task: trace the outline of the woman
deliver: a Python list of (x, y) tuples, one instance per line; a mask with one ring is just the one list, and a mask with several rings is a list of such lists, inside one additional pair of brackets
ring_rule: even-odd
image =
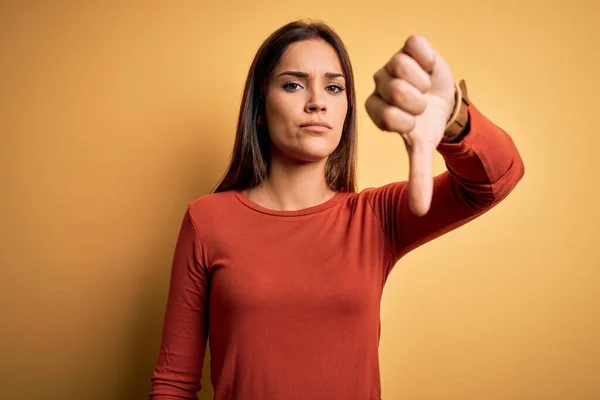
[[(410, 180), (355, 192), (356, 104), (352, 69), (347, 52), (339, 37), (327, 25), (292, 22), (273, 33), (260, 48), (249, 71), (239, 116), (237, 133), (231, 165), (215, 191), (190, 203), (184, 217), (174, 255), (170, 288), (159, 356), (153, 376), (150, 397), (155, 400), (194, 399), (200, 388), (201, 372), (208, 337), (211, 351), (211, 376), (216, 400), (320, 400), (381, 399), (378, 355), (380, 302), (385, 281), (397, 261), (410, 250), (472, 219), (493, 207), (513, 189), (523, 174), (523, 165), (511, 138), (479, 112), (467, 98), (464, 83), (456, 86), (449, 68), (424, 38), (414, 37), (375, 75), (376, 89), (366, 102), (367, 112), (379, 128), (401, 134), (409, 151)], [(449, 170), (431, 179), (431, 162), (436, 149), (444, 156)]]

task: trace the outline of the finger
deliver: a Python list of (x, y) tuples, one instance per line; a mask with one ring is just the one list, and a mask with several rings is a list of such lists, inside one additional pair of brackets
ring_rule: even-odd
[(381, 130), (393, 132), (404, 133), (412, 131), (414, 129), (416, 122), (416, 117), (397, 107), (390, 104), (383, 100), (376, 91), (367, 98), (365, 105), (366, 109), (369, 116), (373, 121)]
[(431, 79), (428, 73), (409, 55), (403, 52), (397, 52), (384, 67), (392, 78), (400, 78), (405, 80), (418, 89), (421, 93), (425, 93), (431, 88)]
[(424, 142), (423, 144), (417, 143), (412, 143), (409, 150), (409, 172), (408, 191), (409, 207), (413, 213), (419, 216), (425, 215), (429, 210), (431, 204), (433, 191), (433, 181), (432, 170), (434, 151), (435, 150), (431, 144)]
[(419, 115), (424, 111), (427, 105), (427, 101), (424, 94), (415, 87), (405, 80), (393, 78), (384, 67), (375, 74), (374, 78), (376, 85), (375, 91), (379, 94), (381, 98), (390, 104), (395, 106), (413, 115)]
[(415, 60), (424, 71), (430, 74), (433, 72), (436, 64), (437, 54), (433, 47), (424, 37), (417, 35), (413, 35), (408, 38), (401, 52), (405, 53)]

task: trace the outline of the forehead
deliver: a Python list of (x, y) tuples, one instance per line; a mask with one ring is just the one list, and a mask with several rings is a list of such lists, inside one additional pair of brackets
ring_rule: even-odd
[(317, 74), (322, 74), (329, 72), (343, 73), (342, 67), (337, 53), (333, 47), (323, 40), (317, 39), (313, 39), (297, 42), (295, 42), (288, 46), (275, 71), (293, 70)]

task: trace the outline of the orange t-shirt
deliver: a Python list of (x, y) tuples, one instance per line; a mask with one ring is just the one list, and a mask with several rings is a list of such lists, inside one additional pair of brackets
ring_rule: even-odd
[(353, 193), (341, 192), (323, 204), (296, 211), (277, 211), (264, 208), (251, 201), (239, 190), (205, 195), (190, 203), (184, 216), (175, 251), (159, 356), (152, 378), (150, 397), (154, 400), (195, 399), (199, 390), (207, 340), (210, 339), (211, 375), (215, 400), (379, 400), (381, 396), (378, 350), (380, 334), (380, 302), (387, 277), (398, 260), (410, 250), (465, 223), (496, 205), (513, 189), (524, 173), (523, 163), (511, 138), (470, 104), (470, 132), (458, 143), (441, 143), (438, 148), (449, 170), (435, 178), (433, 199), (430, 212), (421, 218), (412, 214), (408, 207), (405, 181)]

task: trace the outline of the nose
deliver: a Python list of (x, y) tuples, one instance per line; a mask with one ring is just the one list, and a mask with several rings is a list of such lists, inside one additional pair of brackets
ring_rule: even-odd
[(325, 100), (322, 94), (317, 93), (313, 90), (310, 97), (307, 102), (305, 106), (305, 112), (309, 113), (318, 112), (325, 112), (327, 108), (326, 105)]

